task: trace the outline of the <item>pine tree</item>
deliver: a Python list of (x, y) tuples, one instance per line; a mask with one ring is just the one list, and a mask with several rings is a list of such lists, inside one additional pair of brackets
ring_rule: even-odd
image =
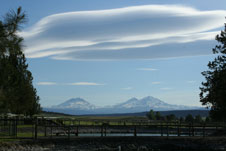
[(162, 118), (161, 113), (157, 111), (155, 115), (156, 120), (162, 120)]
[(156, 118), (153, 110), (151, 110), (147, 113), (147, 117), (151, 120), (156, 120)]
[(210, 115), (212, 119), (219, 120), (226, 120), (226, 25), (225, 23), (225, 28), (220, 34), (216, 36), (216, 40), (218, 41), (219, 45), (216, 45), (213, 49), (213, 53), (217, 55), (217, 56), (214, 60), (209, 62), (208, 65), (209, 70), (207, 71), (202, 72), (202, 74), (205, 78), (207, 82), (202, 82), (202, 87), (199, 89), (201, 90), (200, 97), (200, 103), (201, 101), (203, 106), (204, 105), (211, 109), (210, 111)]
[(25, 13), (21, 11), (21, 7), (17, 8), (17, 12), (11, 11), (7, 13), (3, 21), (0, 21), (0, 111), (4, 113), (9, 112), (19, 114), (32, 115), (39, 112), (40, 110), (39, 98), (36, 93), (36, 89), (33, 87), (32, 82), (33, 79), (32, 74), (28, 69), (28, 64), (26, 63), (26, 59), (24, 54), (22, 50), (23, 38), (18, 36), (17, 33), (20, 29), (20, 25), (26, 21)]

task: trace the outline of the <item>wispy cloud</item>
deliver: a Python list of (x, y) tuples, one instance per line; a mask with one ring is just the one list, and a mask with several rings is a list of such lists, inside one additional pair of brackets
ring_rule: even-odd
[(53, 82), (37, 82), (37, 85), (57, 85), (57, 83)]
[(172, 90), (174, 88), (166, 87), (164, 87), (159, 89), (163, 90)]
[(106, 85), (104, 84), (97, 83), (91, 82), (77, 82), (73, 83), (69, 83), (66, 85), (70, 85), (81, 86), (95, 86)]
[(124, 90), (130, 90), (134, 88), (132, 87), (126, 87), (124, 88), (120, 88)]
[(20, 35), (24, 37), (26, 46), (25, 51), (26, 55), (31, 58), (44, 57), (50, 57), (56, 59), (87, 60), (106, 60), (129, 59), (149, 59), (175, 57), (186, 56), (191, 56), (208, 54), (212, 53), (210, 49), (215, 43), (213, 42), (216, 34), (218, 33), (219, 27), (223, 27), (225, 20), (226, 11), (217, 10), (215, 11), (202, 11), (194, 9), (194, 8), (176, 5), (145, 5), (143, 6), (137, 6), (106, 10), (88, 11), (81, 11), (56, 14), (43, 18), (36, 24), (30, 28), (20, 33)]
[(158, 85), (162, 83), (163, 82), (156, 81), (151, 83), (154, 85)]
[(186, 82), (190, 84), (196, 83), (196, 81), (192, 80)]
[(139, 68), (136, 70), (149, 71), (155, 71), (159, 69), (151, 68)]
[(82, 82), (68, 83), (64, 83), (50, 82), (37, 82), (37, 85), (61, 85), (61, 86), (65, 85), (63, 86), (68, 85), (83, 86), (95, 86), (106, 85), (104, 84), (97, 83), (91, 82)]

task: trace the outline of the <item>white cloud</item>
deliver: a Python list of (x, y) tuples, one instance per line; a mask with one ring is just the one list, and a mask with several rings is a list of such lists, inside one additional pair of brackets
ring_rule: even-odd
[(172, 90), (174, 88), (166, 87), (164, 87), (159, 89), (163, 90)]
[(158, 85), (162, 83), (158, 81), (157, 81), (151, 83), (154, 85)]
[(149, 71), (155, 71), (159, 69), (149, 68), (139, 68), (136, 70)]
[(57, 83), (53, 82), (38, 82), (37, 85), (57, 85)]
[(37, 82), (37, 85), (69, 85), (84, 86), (95, 86), (106, 85), (104, 84), (97, 83), (91, 82), (83, 82), (69, 83), (63, 83), (49, 82)]
[(134, 88), (132, 87), (126, 87), (121, 89), (125, 90), (130, 90)]
[(24, 37), (26, 46), (25, 51), (26, 55), (31, 58), (44, 57), (50, 57), (56, 59), (87, 60), (106, 60), (129, 59), (148, 59), (174, 57), (211, 54), (211, 49), (214, 45), (214, 38), (217, 33), (215, 30), (224, 25), (226, 11), (217, 10), (215, 11), (201, 11), (188, 7), (176, 5), (146, 5), (142, 6), (129, 7), (107, 10), (71, 12), (51, 15), (42, 19), (32, 27), (20, 33)]
[(196, 83), (196, 81), (192, 80), (186, 82), (190, 84)]
[(68, 83), (68, 85), (82, 86), (95, 86), (106, 85), (104, 84), (97, 83), (89, 82), (77, 82), (75, 83)]

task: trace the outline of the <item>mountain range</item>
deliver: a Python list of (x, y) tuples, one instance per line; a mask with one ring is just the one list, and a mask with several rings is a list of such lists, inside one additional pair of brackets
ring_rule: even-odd
[(43, 108), (44, 111), (57, 112), (68, 114), (76, 115), (93, 114), (107, 114), (128, 113), (132, 113), (150, 111), (148, 110), (153, 109), (155, 111), (160, 111), (181, 110), (189, 110), (200, 109), (200, 107), (190, 106), (178, 105), (174, 105), (166, 103), (165, 102), (151, 96), (148, 96), (141, 99), (133, 98), (132, 98), (122, 103), (110, 106), (98, 107), (92, 104), (81, 98), (73, 98), (66, 101), (60, 104), (55, 106), (47, 107)]

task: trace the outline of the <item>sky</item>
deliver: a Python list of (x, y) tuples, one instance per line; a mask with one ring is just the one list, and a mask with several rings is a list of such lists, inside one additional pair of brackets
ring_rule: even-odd
[(194, 106), (200, 106), (199, 97), (201, 83), (204, 79), (200, 72), (207, 70), (207, 65), (209, 61), (213, 59), (212, 50), (217, 43), (214, 38), (224, 27), (226, 12), (226, 0), (220, 0), (216, 1), (208, 0), (204, 1), (200, 0), (106, 0), (41, 0), (37, 1), (23, 0), (0, 0), (1, 3), (0, 8), (1, 19), (10, 10), (16, 10), (20, 5), (27, 15), (28, 21), (23, 28), (18, 34), (24, 38), (24, 51), (29, 65), (29, 69), (32, 73), (34, 78), (33, 83), (40, 98), (41, 106), (50, 106), (59, 104), (71, 98), (81, 97), (93, 104), (98, 106), (111, 105), (123, 102), (133, 97), (142, 98), (148, 96), (152, 96), (161, 99), (167, 103), (174, 104)]

